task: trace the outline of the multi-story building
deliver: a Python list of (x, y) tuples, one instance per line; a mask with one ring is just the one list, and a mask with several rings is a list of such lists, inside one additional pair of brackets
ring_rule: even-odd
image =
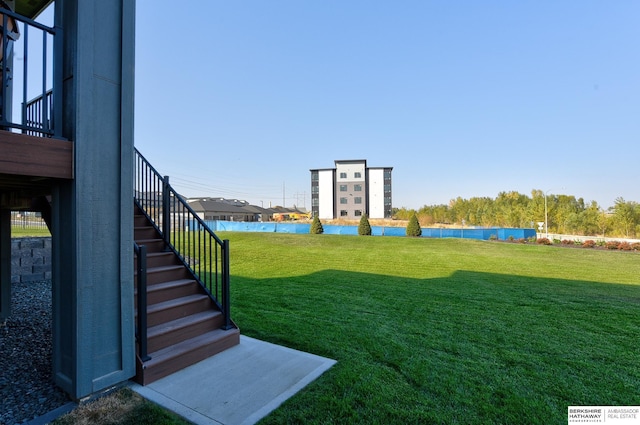
[(312, 213), (322, 219), (334, 219), (338, 218), (351, 219), (358, 219), (364, 214), (371, 218), (390, 218), (392, 214), (392, 194), (391, 179), (392, 167), (367, 167), (367, 160), (335, 160), (335, 168), (321, 169), (311, 169)]

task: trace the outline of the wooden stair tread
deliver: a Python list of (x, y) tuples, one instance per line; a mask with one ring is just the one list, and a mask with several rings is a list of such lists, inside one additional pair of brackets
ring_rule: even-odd
[(149, 239), (139, 239), (135, 240), (136, 244), (140, 245), (144, 245), (149, 243), (153, 243), (164, 242), (164, 240), (160, 238), (151, 238)]
[(159, 266), (147, 268), (147, 273), (161, 273), (159, 272), (178, 270), (184, 269), (184, 265), (165, 265), (163, 266)]
[(236, 327), (229, 330), (219, 329), (204, 333), (198, 336), (168, 347), (162, 349), (148, 354), (152, 359), (144, 363), (145, 368), (149, 368), (156, 364), (162, 363), (174, 358), (177, 358), (185, 354), (198, 348), (213, 344), (228, 337), (240, 333)]
[[(157, 249), (150, 252), (147, 252), (147, 269), (148, 269), (160, 266), (173, 265), (177, 265), (181, 264), (181, 263), (175, 253), (171, 251), (165, 251), (158, 248), (161, 243), (157, 243), (155, 247), (153, 247)], [(137, 268), (137, 258), (134, 258), (134, 262)], [(136, 268), (133, 273), (137, 272)]]
[(209, 310), (191, 315), (154, 326), (148, 328), (148, 338), (150, 338), (180, 329), (186, 328), (191, 325), (213, 319), (221, 315), (220, 311), (212, 310)]
[(158, 257), (163, 256), (174, 257), (175, 255), (174, 253), (170, 251), (165, 251), (167, 252), (151, 252), (147, 253), (147, 257)]
[(196, 280), (190, 279), (179, 279), (177, 280), (170, 281), (149, 285), (147, 287), (147, 292), (161, 291), (162, 290), (192, 284), (197, 284)]
[[(147, 267), (147, 276), (156, 275), (161, 275), (166, 272), (177, 272), (185, 270), (185, 267), (182, 265), (173, 264), (171, 265), (166, 265), (151, 267)], [(137, 276), (137, 267), (134, 271), (134, 277)], [(151, 286), (158, 283), (149, 282), (148, 285)], [(171, 279), (172, 281), (179, 279)]]
[(186, 296), (150, 305), (147, 308), (147, 312), (148, 314), (179, 306), (207, 299), (209, 299), (209, 296), (205, 294), (196, 294), (192, 295)]
[[(190, 279), (179, 279), (170, 281), (147, 285), (147, 294), (168, 289), (191, 285), (191, 284), (195, 284), (199, 285), (196, 280)], [(137, 295), (138, 291), (137, 290), (137, 284), (134, 288), (134, 295)]]

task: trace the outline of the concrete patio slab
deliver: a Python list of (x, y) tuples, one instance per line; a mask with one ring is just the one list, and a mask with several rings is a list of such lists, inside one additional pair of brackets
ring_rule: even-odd
[(146, 386), (132, 384), (132, 389), (144, 397), (174, 412), (198, 425), (247, 425), (256, 423), (335, 364), (333, 360), (269, 343), (245, 336), (241, 336), (239, 345)]

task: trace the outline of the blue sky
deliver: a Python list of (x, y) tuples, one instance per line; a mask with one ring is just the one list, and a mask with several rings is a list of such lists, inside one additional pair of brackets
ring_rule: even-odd
[(240, 1), (198, 0), (182, 3), (159, 0), (138, 0), (136, 39), (136, 145), (160, 172), (171, 176), (173, 185), (186, 196), (218, 196), (243, 199), (257, 205), (310, 206), (310, 169), (334, 167), (334, 160), (366, 159), (371, 167), (393, 167), (393, 206), (411, 208), (444, 203), (455, 197), (497, 196), (500, 191), (516, 191), (530, 195), (532, 189), (568, 194), (609, 207), (617, 197), (640, 202), (640, 25), (640, 3), (636, 0), (497, 1), (253, 0)]

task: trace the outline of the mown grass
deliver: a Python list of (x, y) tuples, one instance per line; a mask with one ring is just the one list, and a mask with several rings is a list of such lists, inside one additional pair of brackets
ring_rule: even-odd
[(33, 228), (11, 227), (11, 238), (28, 237), (50, 237), (51, 235), (50, 231), (46, 228)]
[(640, 405), (640, 360), (637, 343), (640, 332), (640, 254), (463, 240), (442, 240), (322, 235), (293, 235), (250, 233), (220, 233), (231, 242), (232, 314), (243, 334), (338, 360), (335, 366), (263, 420), (264, 424), (297, 423), (445, 423), (449, 424), (512, 423), (566, 423), (568, 405)]
[(115, 392), (84, 404), (54, 421), (53, 425), (186, 425), (190, 423), (182, 418), (147, 400), (128, 388), (124, 388)]

